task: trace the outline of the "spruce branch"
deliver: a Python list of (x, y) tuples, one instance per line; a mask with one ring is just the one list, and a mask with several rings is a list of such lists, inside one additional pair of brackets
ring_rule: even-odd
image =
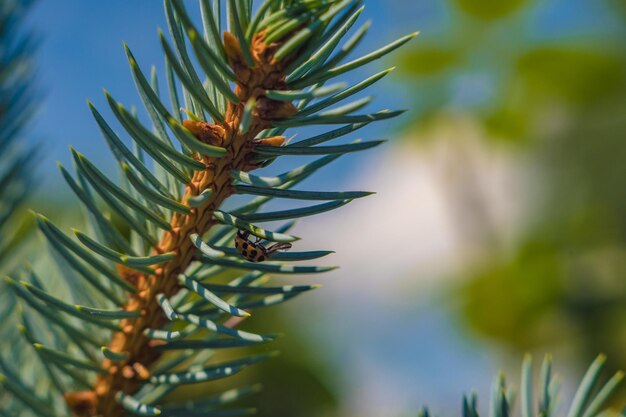
[[(519, 403), (519, 415), (523, 417), (553, 417), (557, 415), (565, 415), (569, 417), (588, 417), (604, 415), (618, 415), (619, 413), (607, 407), (624, 378), (624, 372), (620, 371), (616, 372), (604, 383), (600, 383), (605, 362), (607, 357), (601, 353), (590, 365), (577, 388), (574, 396), (569, 404), (565, 404), (559, 397), (559, 391), (561, 382), (558, 376), (553, 373), (552, 355), (546, 355), (541, 365), (538, 385), (533, 375), (533, 358), (529, 355), (525, 356), (521, 369), (521, 379), (519, 387), (519, 400), (514, 389), (507, 386), (505, 376), (501, 373), (494, 378), (488, 408), (490, 417), (507, 417), (513, 414), (518, 414), (515, 409)], [(480, 417), (478, 395), (474, 392), (463, 397), (462, 404), (462, 417)], [(432, 416), (429, 410), (425, 406), (418, 415), (424, 417)]]
[[(90, 101), (89, 107), (118, 164), (122, 181), (114, 182), (82, 153), (72, 148), (75, 174), (60, 166), (62, 175), (84, 206), (89, 219), (89, 232), (74, 231), (75, 239), (68, 236), (43, 215), (36, 215), (37, 223), (53, 249), (57, 261), (85, 284), (73, 289), (82, 304), (76, 305), (48, 291), (34, 274), (22, 281), (9, 278), (7, 284), (29, 309), (25, 317), (37, 312), (54, 327), (57, 336), (49, 346), (29, 331), (27, 341), (52, 365), (52, 375), (59, 376), (66, 404), (76, 417), (120, 417), (128, 414), (159, 415), (166, 409), (169, 416), (206, 413), (227, 400), (214, 402), (202, 398), (188, 407), (166, 403), (165, 396), (180, 386), (226, 377), (273, 355), (256, 355), (216, 364), (211, 359), (214, 350), (271, 342), (273, 334), (254, 334), (237, 328), (254, 309), (282, 303), (317, 286), (266, 287), (267, 274), (322, 273), (334, 267), (292, 265), (294, 261), (319, 259), (331, 251), (270, 253), (300, 239), (288, 233), (294, 219), (337, 209), (369, 192), (311, 191), (292, 189), (300, 182), (344, 154), (368, 149), (383, 143), (379, 140), (317, 146), (355, 131), (375, 121), (391, 118), (402, 112), (384, 110), (369, 114), (353, 114), (371, 102), (369, 96), (343, 105), (343, 101), (383, 78), (387, 70), (350, 87), (340, 83), (324, 86), (325, 82), (386, 55), (417, 35), (412, 34), (363, 57), (340, 65), (361, 38), (367, 26), (337, 48), (362, 11), (361, 0), (265, 0), (254, 14), (250, 1), (228, 0), (228, 28), (222, 28), (222, 1), (200, 0), (201, 30), (180, 0), (164, 0), (168, 37), (160, 30), (159, 35), (165, 58), (169, 105), (163, 102), (155, 69), (147, 77), (128, 45), (124, 46), (136, 87), (152, 126), (145, 126), (134, 113), (105, 91), (106, 100), (118, 123), (133, 141), (132, 150)], [(316, 160), (274, 177), (249, 174), (289, 155), (321, 156)], [(270, 249), (257, 263), (246, 259), (232, 240), (239, 229)], [(345, 125), (290, 145), (284, 136), (287, 130), (308, 125)], [(31, 393), (31, 400), (20, 397), (23, 384), (16, 375), (1, 382), (23, 400), (24, 406), (39, 414), (47, 400)], [(327, 201), (294, 209), (256, 212), (274, 198)], [(252, 196), (243, 206), (227, 211), (224, 203), (233, 195)], [(128, 237), (112, 223), (110, 213), (118, 216), (130, 232)], [(257, 224), (277, 220), (287, 222), (272, 231)], [(243, 388), (226, 397), (229, 401), (257, 389)], [(237, 277), (226, 284), (220, 283), (226, 272)], [(52, 406), (46, 413), (54, 416), (59, 411)], [(64, 320), (69, 315), (79, 322)]]

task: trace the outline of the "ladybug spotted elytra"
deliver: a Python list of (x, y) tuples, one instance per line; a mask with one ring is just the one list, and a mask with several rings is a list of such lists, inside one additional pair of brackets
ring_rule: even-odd
[(235, 238), (235, 247), (238, 253), (245, 259), (251, 262), (262, 262), (270, 258), (276, 252), (290, 249), (293, 246), (289, 243), (276, 243), (266, 248), (263, 244), (260, 243), (261, 239), (257, 237), (256, 241), (252, 242), (249, 238), (250, 232), (242, 230), (239, 230)]

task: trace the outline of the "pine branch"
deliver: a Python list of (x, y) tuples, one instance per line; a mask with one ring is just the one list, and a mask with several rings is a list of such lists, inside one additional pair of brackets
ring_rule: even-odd
[[(539, 377), (540, 382), (538, 386), (534, 383), (532, 357), (527, 355), (522, 364), (519, 394), (520, 413), (521, 417), (553, 417), (559, 413), (562, 404), (558, 396), (561, 382), (553, 372), (551, 355), (547, 355), (543, 360)], [(612, 415), (611, 410), (606, 408), (607, 404), (622, 382), (625, 374), (621, 371), (617, 372), (603, 384), (599, 384), (606, 357), (600, 354), (592, 363), (583, 377), (569, 406), (563, 407), (567, 417), (589, 417), (603, 415)], [(499, 374), (493, 381), (491, 396), (489, 404), (489, 417), (507, 417), (515, 413), (515, 391), (507, 386), (503, 374)], [(480, 417), (481, 413), (478, 410), (478, 397), (475, 392), (470, 395), (463, 397), (462, 406), (462, 417)], [(422, 417), (427, 417), (431, 415), (427, 407), (418, 414)]]
[[(384, 56), (415, 36), (406, 36), (381, 49), (345, 64), (340, 64), (362, 38), (363, 29), (336, 50), (362, 11), (361, 0), (265, 0), (254, 15), (250, 1), (228, 0), (228, 30), (222, 29), (220, 1), (200, 0), (202, 30), (179, 0), (164, 0), (170, 40), (161, 32), (170, 106), (163, 103), (155, 70), (148, 77), (126, 45), (130, 70), (152, 126), (145, 126), (134, 113), (105, 91), (106, 100), (114, 116), (134, 143), (131, 150), (91, 102), (89, 107), (120, 168), (121, 182), (112, 181), (82, 153), (72, 149), (76, 175), (61, 167), (62, 174), (88, 213), (90, 232), (74, 231), (77, 240), (67, 236), (42, 214), (37, 216), (38, 225), (53, 249), (57, 261), (83, 280), (79, 289), (86, 305), (76, 306), (45, 290), (34, 275), (22, 283), (9, 278), (8, 284), (31, 312), (42, 314), (59, 335), (50, 346), (31, 334), (27, 341), (62, 374), (65, 401), (75, 416), (159, 415), (163, 409), (176, 416), (183, 406), (163, 403), (164, 396), (180, 386), (225, 377), (271, 356), (259, 355), (216, 364), (210, 362), (212, 350), (271, 342), (274, 336), (255, 334), (236, 328), (255, 309), (281, 303), (316, 287), (266, 287), (267, 274), (321, 273), (334, 267), (294, 265), (290, 262), (321, 258), (331, 251), (273, 253), (299, 239), (287, 233), (295, 219), (336, 209), (370, 193), (293, 190), (298, 183), (344, 154), (365, 150), (381, 144), (380, 140), (316, 146), (348, 134), (373, 122), (397, 116), (400, 112), (382, 110), (371, 114), (353, 114), (372, 101), (368, 97), (346, 104), (341, 102), (383, 78), (387, 70), (349, 88), (339, 82), (324, 88), (325, 82)], [(292, 155), (323, 155), (319, 159), (274, 177), (248, 174), (273, 163), (275, 159)], [(346, 125), (290, 145), (284, 135), (287, 130), (312, 125)], [(295, 209), (257, 213), (258, 209), (273, 198), (328, 201)], [(265, 252), (252, 262), (244, 257), (253, 255), (232, 243), (238, 229), (258, 239)], [(183, 407), (189, 413), (206, 413), (220, 403), (200, 398), (195, 405)], [(242, 207), (228, 211), (223, 204), (233, 195), (253, 196)], [(130, 232), (129, 238), (110, 222), (110, 212), (119, 217)], [(255, 223), (279, 220), (288, 222), (274, 230), (264, 229)], [(35, 396), (24, 404), (37, 412), (46, 399)], [(212, 281), (228, 272), (238, 277), (226, 285)], [(20, 384), (18, 376), (5, 379), (7, 384)], [(64, 321), (67, 314), (79, 322), (74, 324)], [(165, 363), (164, 352), (177, 353)]]

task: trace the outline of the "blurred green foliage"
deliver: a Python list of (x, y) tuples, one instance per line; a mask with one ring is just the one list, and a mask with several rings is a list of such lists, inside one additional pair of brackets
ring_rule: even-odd
[[(497, 260), (485, 265), (484, 269), (479, 269), (466, 288), (463, 295), (467, 300), (464, 309), (464, 317), (480, 331), (494, 338), (503, 338), (524, 350), (531, 348), (530, 343), (552, 344), (563, 337), (563, 330), (558, 325), (558, 314), (554, 314), (555, 307), (562, 302), (563, 284), (559, 278), (563, 274), (562, 265), (556, 255), (554, 246), (549, 242), (525, 242), (510, 259)], [(548, 314), (556, 316), (556, 325), (546, 327), (545, 318)]]
[[(485, 146), (503, 141), (525, 145), (509, 149), (531, 160), (536, 194), (528, 200), (529, 222), (512, 247), (490, 246), (487, 255), (466, 269), (466, 277), (452, 293), (461, 300), (460, 316), (475, 331), (493, 341), (518, 351), (564, 349), (575, 353), (584, 363), (601, 351), (606, 352), (615, 366), (626, 367), (626, 338), (623, 331), (626, 321), (626, 191), (623, 187), (626, 169), (626, 30), (591, 30), (592, 22), (579, 33), (566, 33), (541, 37), (546, 30), (536, 19), (545, 2), (504, 1), (500, 2), (459, 0), (447, 2), (452, 20), (440, 41), (416, 44), (414, 49), (405, 55), (402, 65), (406, 82), (432, 93), (420, 102), (412, 129), (418, 129), (433, 115), (453, 109), (472, 116), (485, 128)], [(474, 92), (478, 99), (459, 99), (455, 84), (477, 79), (487, 80), (487, 86)], [(608, 15), (626, 22), (624, 2), (602, 1), (595, 6), (609, 9)]]
[[(571, 116), (619, 95), (626, 81), (626, 57), (622, 40), (624, 33), (598, 36), (572, 36), (539, 38), (536, 17), (531, 12), (547, 3), (512, 0), (502, 2), (450, 0), (448, 6), (452, 20), (443, 34), (426, 34), (420, 43), (403, 56), (399, 65), (403, 80), (420, 93), (416, 99), (417, 110), (413, 126), (419, 126), (432, 115), (449, 108), (471, 112), (487, 128), (491, 138), (524, 143), (541, 137), (547, 112), (563, 107)], [(468, 100), (466, 89), (472, 94)]]
[(416, 76), (426, 76), (435, 75), (462, 63), (459, 51), (433, 45), (425, 45), (403, 56), (401, 68), (402, 72)]
[[(512, 254), (495, 255), (492, 261), (477, 269), (461, 295), (466, 301), (464, 314), (471, 325), (483, 333), (520, 349), (549, 348), (565, 341), (586, 359), (603, 350), (622, 367), (626, 366), (626, 341), (621, 330), (626, 322), (626, 196), (623, 190), (623, 180), (626, 176), (626, 144), (623, 139), (626, 129), (624, 90), (622, 86), (584, 102), (585, 111), (574, 117), (566, 130), (536, 149), (545, 189), (545, 203), (538, 212), (534, 223), (519, 241)], [(578, 94), (582, 90), (575, 88), (569, 91)], [(529, 317), (535, 320), (522, 320)]]
[(549, 45), (535, 48), (520, 55), (515, 69), (528, 95), (527, 101), (537, 101), (551, 97), (562, 100), (576, 106), (586, 107), (611, 95), (613, 90), (623, 85), (625, 76), (623, 57), (612, 54), (608, 51), (582, 48), (574, 48), (563, 45)]
[[(269, 309), (258, 311), (249, 324), (252, 331), (260, 331), (270, 323), (279, 331), (285, 334), (267, 348), (280, 351), (280, 356), (255, 368), (247, 375), (248, 383), (259, 382), (263, 387), (262, 395), (257, 396), (254, 402), (260, 417), (310, 417), (323, 416), (330, 417), (338, 415), (339, 398), (333, 382), (337, 382), (337, 376), (325, 361), (325, 354), (321, 355), (317, 347), (310, 344), (306, 338), (301, 338), (307, 332), (294, 327), (293, 319), (285, 316), (283, 309)], [(302, 300), (294, 300), (292, 306)]]
[(461, 10), (477, 18), (488, 20), (502, 18), (516, 11), (529, 2), (526, 0), (507, 0), (503, 1), (481, 0), (455, 0)]

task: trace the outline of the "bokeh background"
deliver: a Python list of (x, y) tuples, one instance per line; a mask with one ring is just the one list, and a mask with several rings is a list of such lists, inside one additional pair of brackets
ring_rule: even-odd
[[(565, 381), (580, 377), (585, 367), (599, 351), (609, 354), (609, 369), (626, 368), (626, 55), (626, 3), (619, 0), (368, 0), (362, 19), (373, 19), (373, 27), (358, 51), (364, 53), (416, 29), (422, 32), (409, 46), (347, 80), (353, 82), (393, 65), (399, 68), (369, 92), (377, 97), (375, 106), (409, 109), (403, 117), (357, 133), (372, 138), (387, 138), (390, 143), (366, 154), (346, 157), (307, 182), (306, 188), (368, 189), (378, 193), (341, 210), (301, 222), (296, 233), (305, 238), (298, 249), (327, 248), (338, 251), (330, 260), (343, 268), (315, 280), (324, 288), (256, 317), (251, 326), (285, 333), (279, 344), (282, 357), (245, 374), (244, 379), (263, 381), (266, 395), (256, 398), (262, 416), (412, 416), (426, 403), (440, 416), (458, 412), (462, 394), (477, 388), (486, 398), (491, 377), (501, 368), (515, 380), (523, 353), (553, 352)], [(85, 98), (106, 109), (102, 86), (126, 105), (139, 104), (121, 45), (126, 40), (143, 66), (154, 64), (160, 72), (164, 64), (155, 28), (164, 25), (161, 2), (153, 0), (38, 0), (28, 22), (39, 38), (37, 83), (42, 94), (38, 115), (30, 127), (30, 139), (42, 147), (38, 169), (38, 191), (30, 203), (36, 210), (77, 227), (81, 222), (80, 211), (57, 171), (55, 161), (71, 166), (67, 146), (71, 144), (113, 173), (113, 163), (86, 106)], [(32, 245), (30, 258), (36, 265), (43, 247)], [(566, 396), (573, 388), (565, 384)]]

